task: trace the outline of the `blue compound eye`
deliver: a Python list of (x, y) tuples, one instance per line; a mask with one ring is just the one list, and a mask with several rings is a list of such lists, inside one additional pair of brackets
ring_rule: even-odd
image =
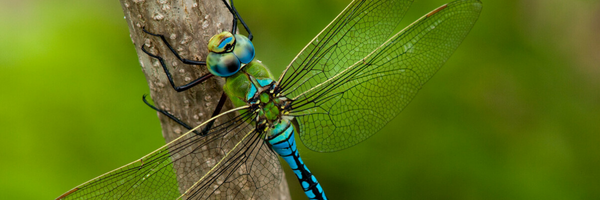
[(235, 47), (233, 50), (233, 52), (240, 61), (242, 63), (250, 63), (253, 59), (255, 55), (255, 51), (254, 47), (252, 43), (246, 36), (237, 34), (235, 36), (236, 43), (235, 41)]
[(215, 75), (221, 77), (227, 77), (232, 75), (238, 72), (241, 68), (241, 64), (238, 58), (232, 53), (222, 53), (220, 54), (212, 52), (209, 52), (207, 59), (207, 67), (210, 72)]

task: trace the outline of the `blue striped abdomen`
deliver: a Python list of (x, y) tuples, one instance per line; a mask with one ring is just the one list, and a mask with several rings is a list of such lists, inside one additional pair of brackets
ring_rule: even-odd
[(326, 200), (327, 199), (320, 184), (318, 182), (314, 176), (304, 164), (300, 156), (296, 147), (296, 143), (294, 137), (294, 126), (292, 126), (291, 121), (283, 118), (280, 123), (274, 125), (276, 127), (270, 130), (268, 141), (272, 146), (273, 150), (279, 154), (288, 164), (292, 169), (299, 181), (305, 193), (308, 197), (310, 199)]

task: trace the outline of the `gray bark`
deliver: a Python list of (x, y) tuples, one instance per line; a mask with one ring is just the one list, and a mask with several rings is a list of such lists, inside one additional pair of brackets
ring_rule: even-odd
[[(233, 17), (220, 0), (120, 0), (130, 31), (130, 36), (135, 46), (141, 66), (146, 77), (150, 90), (150, 94), (157, 107), (167, 111), (192, 126), (196, 126), (210, 118), (223, 90), (222, 86), (224, 82), (223, 78), (214, 77), (184, 92), (176, 92), (171, 86), (158, 61), (146, 55), (140, 48), (142, 44), (152, 53), (163, 57), (173, 76), (175, 83), (179, 86), (208, 73), (206, 66), (194, 66), (181, 63), (169, 50), (159, 38), (143, 33), (142, 27), (151, 32), (164, 35), (173, 47), (183, 58), (198, 61), (205, 60), (207, 53), (207, 43), (212, 36), (223, 31), (231, 29)], [(164, 139), (168, 142), (178, 137), (188, 130), (159, 113)], [(274, 190), (270, 199), (291, 199), (285, 179), (283, 175), (279, 188)], [(193, 185), (199, 177), (186, 177), (178, 174), (178, 180), (180, 187)], [(229, 99), (222, 111), (233, 108)], [(187, 163), (192, 166), (196, 163)]]

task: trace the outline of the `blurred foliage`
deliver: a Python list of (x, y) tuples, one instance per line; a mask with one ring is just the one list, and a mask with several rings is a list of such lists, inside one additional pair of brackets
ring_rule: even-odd
[[(437, 75), (422, 90), (410, 106), (379, 133), (357, 146), (336, 153), (315, 153), (300, 146), (304, 160), (319, 179), (331, 199), (596, 199), (600, 196), (600, 80), (600, 2), (592, 0), (508, 0), (504, 1), (484, 1), (484, 9), (479, 20), (463, 44)], [(164, 144), (156, 114), (141, 102), (141, 97), (148, 89), (129, 36), (128, 28), (118, 1), (90, 0), (43, 1), (39, 0), (1, 0), (0, 5), (0, 92), (1, 161), (0, 168), (0, 199), (52, 199), (82, 182), (134, 160)], [(345, 7), (350, 0), (298, 1), (253, 0), (235, 2), (254, 34), (258, 57), (278, 75), (299, 50)], [(402, 27), (449, 0), (416, 1), (403, 22)], [(294, 199), (306, 199), (291, 172), (285, 167)]]

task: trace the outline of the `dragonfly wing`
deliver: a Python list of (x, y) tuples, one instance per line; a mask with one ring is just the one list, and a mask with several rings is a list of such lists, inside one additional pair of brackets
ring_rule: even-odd
[(379, 130), (401, 111), (413, 98), (420, 89), (438, 70), (457, 48), (469, 32), (479, 16), (482, 6), (480, 0), (458, 0), (443, 6), (424, 16), (394, 36), (363, 58), (356, 60), (354, 64), (332, 77), (295, 97), (292, 106), (300, 127), (300, 138), (307, 147), (315, 151), (328, 152), (340, 150), (354, 145), (368, 138)]
[(280, 77), (279, 83), (280, 92), (285, 96), (295, 96), (330, 78), (352, 64), (368, 55), (371, 51), (379, 46), (391, 36), (413, 1), (414, 0), (354, 0), (297, 55), (288, 66)]
[[(268, 192), (277, 185), (282, 175), (282, 171), (277, 157), (260, 138), (259, 134), (254, 134), (254, 127), (245, 121), (250, 117), (246, 112), (229, 120), (221, 120), (217, 116), (213, 127), (205, 136), (190, 131), (162, 147), (138, 160), (93, 179), (79, 186), (59, 197), (58, 199), (176, 199), (180, 197), (187, 199), (268, 199)], [(186, 185), (180, 184), (189, 182), (182, 179), (192, 179), (191, 183)], [(208, 121), (203, 123), (197, 130), (202, 130)]]
[(196, 199), (200, 200), (209, 199), (274, 199), (270, 191), (277, 187), (282, 176), (282, 172), (277, 155), (271, 149), (264, 139), (264, 135), (259, 133), (253, 128), (242, 128), (246, 133), (232, 148), (227, 151), (227, 155), (210, 171), (197, 183), (185, 192), (182, 199)]

